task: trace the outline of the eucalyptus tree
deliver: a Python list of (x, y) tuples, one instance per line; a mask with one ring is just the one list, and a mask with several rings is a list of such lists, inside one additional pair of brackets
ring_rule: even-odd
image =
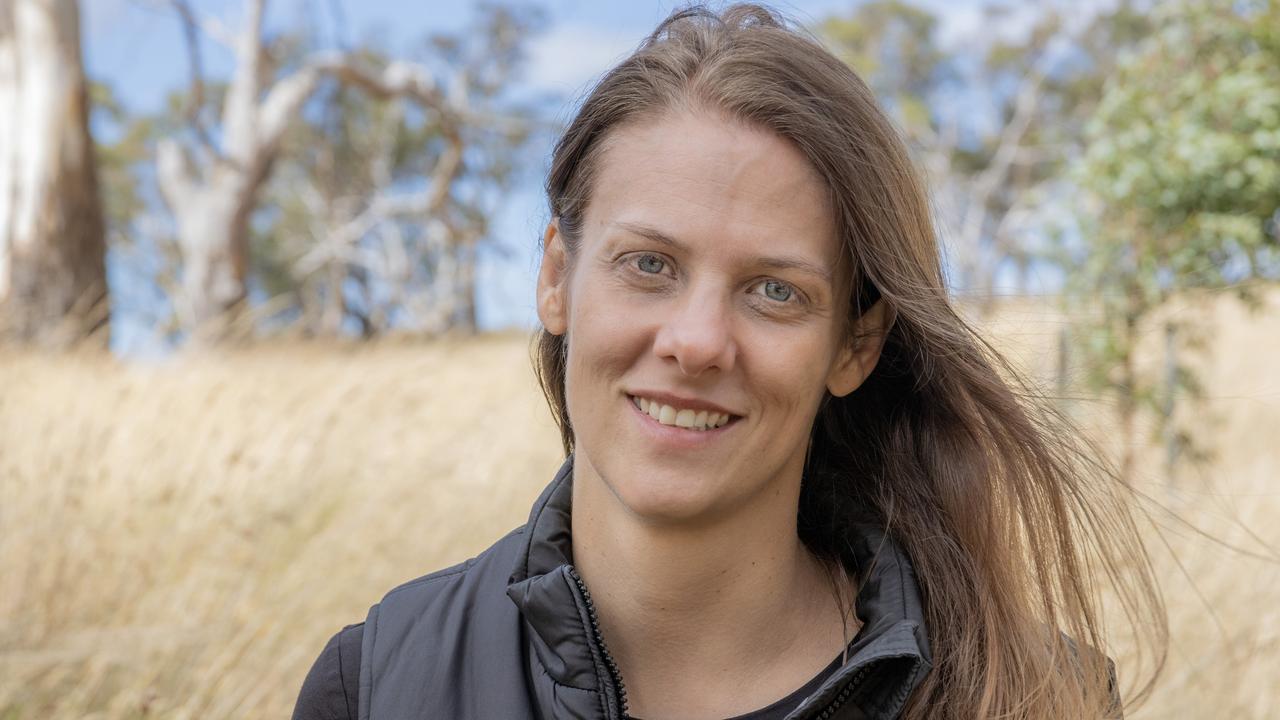
[[(284, 141), (285, 151), (266, 195), (275, 212), (255, 241), (252, 264), (267, 294), (278, 299), (276, 311), (294, 313), (308, 334), (379, 334), (391, 331), (423, 333), (476, 329), (476, 267), (478, 250), (489, 241), (490, 221), (519, 170), (534, 163), (523, 161), (529, 135), (540, 127), (529, 101), (511, 98), (528, 37), (539, 22), (539, 14), (490, 5), (479, 9), (472, 25), (457, 32), (430, 36), (422, 42), (415, 60), (452, 77), (453, 101), (466, 108), (473, 121), (452, 125), (404, 98), (371, 99), (359, 88), (336, 79), (324, 81)], [(360, 53), (365, 63), (380, 66), (388, 61), (367, 45)]]
[(99, 195), (94, 145), (88, 128), (89, 94), (81, 57), (79, 8), (76, 0), (5, 0), (0, 3), (0, 337), (41, 344), (66, 345), (91, 336), (105, 343), (108, 314), (103, 211)]
[(1199, 396), (1200, 387), (1181, 350), (1205, 345), (1213, 328), (1184, 313), (1165, 322), (1165, 365), (1159, 373), (1143, 373), (1137, 364), (1138, 346), (1153, 317), (1172, 297), (1205, 291), (1228, 291), (1255, 305), (1259, 299), (1257, 281), (1280, 278), (1280, 4), (1263, 0), (1233, 3), (1181, 2), (1162, 5), (1155, 16), (1156, 30), (1107, 82), (1105, 92), (1086, 130), (1087, 151), (1075, 169), (1079, 184), (1089, 190), (1080, 209), (1084, 241), (1072, 256), (1071, 299), (1098, 311), (1081, 315), (1077, 330), (1089, 387), (1114, 396), (1125, 448), (1124, 469), (1132, 474), (1139, 412), (1152, 411), (1166, 443), (1168, 472), (1172, 473), (1181, 454), (1205, 452), (1195, 445), (1191, 427), (1178, 427), (1173, 407), (1177, 395)]
[[(306, 103), (327, 80), (343, 83), (378, 101), (402, 97), (430, 115), (442, 136), (460, 139), (430, 172), (438, 194), (444, 194), (456, 173), (450, 169), (468, 149), (461, 144), (467, 126), (494, 121), (469, 105), (475, 96), (468, 86), (487, 79), (466, 76), (466, 66), (440, 73), (420, 63), (397, 58), (378, 63), (356, 51), (324, 50), (308, 54), (295, 63), (283, 63), (273, 52), (262, 25), (268, 0), (245, 0), (243, 22), (233, 34), (197, 14), (185, 0), (171, 0), (192, 37), (200, 30), (220, 37), (231, 47), (236, 61), (216, 118), (209, 119), (193, 113), (188, 131), (158, 142), (156, 167), (160, 190), (173, 215), (181, 260), (181, 292), (175, 304), (183, 326), (200, 338), (218, 338), (246, 304), (251, 257), (252, 220), (262, 204), (267, 184), (280, 159), (284, 140)], [(193, 71), (190, 95), (201, 108), (202, 78)], [(192, 42), (192, 68), (198, 68), (198, 44)]]

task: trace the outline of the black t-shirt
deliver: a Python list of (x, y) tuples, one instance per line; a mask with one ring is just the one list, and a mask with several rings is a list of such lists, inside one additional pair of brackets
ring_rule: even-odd
[[(730, 718), (729, 720), (784, 720), (788, 714), (796, 708), (807, 698), (817, 690), (827, 678), (836, 672), (842, 665), (842, 656), (837, 656), (831, 663), (803, 686), (781, 699), (763, 708)], [(627, 715), (626, 720), (642, 720), (633, 716)]]
[(358, 716), (358, 701), (359, 675), (364, 623), (346, 626), (330, 639), (306, 676), (292, 716), (292, 720), (355, 720)]
[[(358, 715), (359, 672), (363, 634), (363, 623), (346, 626), (331, 638), (310, 670), (303, 685), (291, 720), (354, 720)], [(824, 681), (841, 667), (843, 656), (837, 656), (831, 663), (803, 686), (785, 697), (766, 707), (735, 717), (728, 720), (782, 720), (820, 687)]]

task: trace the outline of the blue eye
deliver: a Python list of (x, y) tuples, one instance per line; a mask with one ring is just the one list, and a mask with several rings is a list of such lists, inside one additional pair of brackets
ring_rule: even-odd
[(779, 302), (789, 302), (795, 294), (793, 288), (785, 283), (774, 280), (768, 280), (762, 283), (765, 295), (772, 300)]
[(659, 257), (652, 255), (642, 255), (637, 261), (637, 267), (643, 272), (651, 274), (656, 274), (661, 273), (665, 266), (664, 261)]

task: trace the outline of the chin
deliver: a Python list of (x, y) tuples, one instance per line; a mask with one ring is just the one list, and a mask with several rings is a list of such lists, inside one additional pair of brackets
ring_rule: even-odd
[(723, 505), (725, 498), (719, 497), (712, 484), (698, 478), (691, 478), (688, 474), (647, 473), (635, 475), (627, 474), (611, 477), (605, 481), (627, 510), (639, 518), (658, 523), (690, 522), (710, 515)]

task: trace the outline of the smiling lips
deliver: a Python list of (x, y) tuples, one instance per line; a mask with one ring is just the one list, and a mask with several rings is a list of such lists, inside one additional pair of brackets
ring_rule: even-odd
[(638, 396), (629, 396), (635, 406), (661, 424), (699, 431), (710, 430), (721, 427), (729, 422), (734, 417), (727, 413), (676, 407)]

